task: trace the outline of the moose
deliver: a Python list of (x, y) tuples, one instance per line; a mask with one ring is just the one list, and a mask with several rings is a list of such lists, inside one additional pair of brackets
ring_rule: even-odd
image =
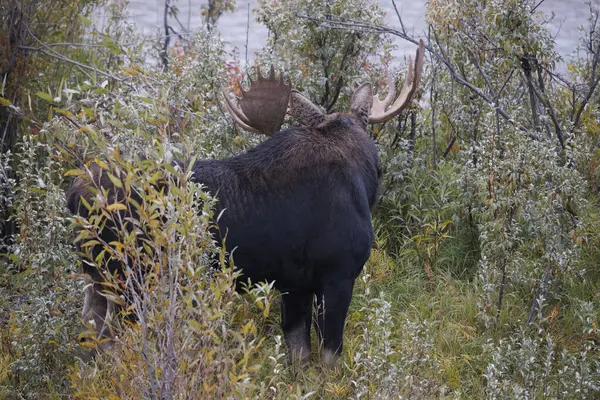
[[(371, 219), (371, 210), (377, 199), (381, 172), (376, 144), (367, 133), (369, 123), (382, 123), (400, 114), (410, 103), (420, 82), (423, 65), (423, 44), (421, 40), (414, 62), (410, 61), (405, 83), (398, 98), (392, 82), (384, 101), (372, 93), (371, 83), (364, 83), (356, 88), (351, 97), (349, 112), (326, 115), (306, 97), (285, 83), (282, 76), (276, 79), (272, 67), (269, 76), (258, 75), (248, 90), (242, 89), (242, 97), (233, 99), (223, 92), (226, 106), (233, 120), (246, 131), (267, 135), (268, 139), (244, 153), (223, 159), (196, 161), (192, 167), (192, 178), (218, 197), (217, 213), (223, 212), (218, 224), (220, 230), (226, 229), (225, 243), (227, 249), (235, 249), (232, 256), (244, 279), (250, 278), (253, 282), (272, 281), (281, 294), (281, 326), (292, 359), (306, 361), (311, 353), (310, 334), (315, 296), (316, 308), (315, 328), (322, 347), (322, 357), (325, 363), (335, 360), (342, 350), (344, 324), (356, 279), (370, 255), (374, 234)], [(84, 272), (90, 275), (93, 283), (86, 286), (83, 316), (95, 319), (98, 336), (107, 335), (105, 327), (110, 318), (111, 304), (101, 292), (102, 277), (96, 266), (84, 262)], [(82, 198), (93, 203), (90, 181), (77, 177), (67, 193), (68, 207), (73, 214), (86, 212), (81, 206)], [(103, 188), (118, 191), (111, 181), (99, 173), (92, 173), (93, 183)], [(301, 126), (280, 131), (287, 111)], [(105, 243), (111, 242), (110, 231), (107, 226), (101, 234), (106, 236)], [(120, 268), (115, 260), (112, 268)]]

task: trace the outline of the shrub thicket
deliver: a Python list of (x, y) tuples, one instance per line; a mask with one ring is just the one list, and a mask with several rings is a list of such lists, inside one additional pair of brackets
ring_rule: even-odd
[[(162, 55), (164, 42), (145, 42), (123, 16), (123, 7), (108, 6), (112, 16), (101, 29), (89, 21), (91, 1), (63, 6), (83, 16), (75, 19), (26, 2), (18, 21), (22, 36), (0, 33), (4, 56), (0, 124), (13, 136), (0, 155), (0, 213), (5, 216), (0, 263), (0, 397), (16, 398), (596, 398), (600, 389), (600, 357), (598, 347), (600, 236), (598, 206), (598, 126), (597, 121), (600, 41), (597, 10), (590, 6), (589, 26), (582, 28), (581, 47), (560, 76), (552, 38), (534, 1), (436, 0), (428, 4), (428, 62), (419, 95), (422, 100), (396, 121), (370, 128), (378, 142), (384, 171), (381, 200), (373, 215), (377, 235), (374, 250), (356, 287), (345, 331), (345, 351), (335, 367), (289, 365), (281, 338), (277, 294), (269, 282), (256, 283), (240, 293), (233, 290), (237, 270), (225, 267), (229, 249), (217, 248), (208, 231), (214, 221), (212, 196), (191, 181), (186, 167), (174, 168), (171, 161), (224, 157), (251, 147), (261, 139), (235, 129), (218, 104), (219, 87), (239, 90), (234, 81), (256, 65), (242, 68), (237, 53), (227, 53), (213, 24), (233, 2), (208, 2), (207, 25), (191, 36), (182, 36)], [(328, 111), (344, 109), (353, 83), (365, 79), (382, 88), (388, 70), (401, 81), (405, 69), (390, 62), (391, 34), (411, 40), (404, 31), (382, 26), (383, 11), (362, 0), (261, 2), (255, 16), (271, 30), (268, 46), (257, 58), (285, 70), (293, 83)], [(127, 284), (136, 288), (124, 313), (135, 313), (138, 323), (123, 320), (111, 350), (83, 362), (88, 349), (101, 345), (92, 338), (93, 322), (80, 319), (86, 277), (80, 275), (79, 262), (103, 264), (90, 253), (96, 245), (115, 258), (130, 260)], [(110, 205), (100, 190), (87, 219), (68, 214), (63, 193), (75, 176), (86, 176), (94, 162), (140, 198)], [(133, 222), (145, 245), (137, 247), (130, 221), (120, 220), (119, 211), (135, 207), (140, 217)], [(116, 221), (116, 242), (102, 243), (97, 232), (109, 218)], [(107, 297), (118, 305), (124, 304), (116, 277), (107, 276)], [(80, 259), (73, 248), (74, 231), (84, 251)], [(13, 47), (20, 62), (10, 65)], [(56, 21), (55, 32), (42, 21)], [(219, 260), (220, 269), (212, 269), (210, 260)], [(135, 272), (146, 271), (142, 281)]]

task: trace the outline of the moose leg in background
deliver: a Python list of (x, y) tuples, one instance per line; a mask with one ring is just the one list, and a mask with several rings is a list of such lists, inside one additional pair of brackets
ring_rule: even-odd
[(97, 337), (100, 338), (107, 336), (109, 329), (107, 323), (109, 308), (107, 299), (100, 294), (101, 285), (93, 282), (86, 285), (84, 295), (85, 293), (84, 304), (82, 313), (82, 317), (86, 322), (93, 320)]
[(341, 355), (343, 344), (343, 333), (345, 320), (352, 295), (354, 279), (340, 281), (330, 280), (322, 282), (320, 290), (317, 294), (317, 314), (316, 329), (322, 350), (322, 358), (325, 363), (329, 364), (335, 360), (336, 356)]
[[(114, 330), (113, 322), (118, 310), (115, 303), (109, 300), (102, 294), (103, 286), (103, 279), (95, 266), (91, 266), (84, 264), (84, 272), (90, 276), (90, 283), (85, 286), (84, 293), (84, 303), (82, 313), (82, 320), (87, 324), (93, 321), (95, 340), (91, 341), (97, 343), (97, 347), (82, 355), (82, 358), (86, 360), (92, 358), (97, 352), (101, 352), (112, 346), (113, 328)], [(82, 341), (90, 340), (85, 336)]]
[(287, 345), (291, 356), (293, 360), (307, 361), (310, 355), (310, 329), (312, 317), (312, 312), (313, 294), (309, 292), (282, 292), (281, 303), (282, 328)]

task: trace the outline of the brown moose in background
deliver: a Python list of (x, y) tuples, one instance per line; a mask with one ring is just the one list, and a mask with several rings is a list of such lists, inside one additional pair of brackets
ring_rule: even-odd
[[(367, 132), (368, 124), (384, 122), (399, 114), (409, 105), (420, 82), (423, 64), (423, 45), (421, 41), (414, 64), (410, 64), (405, 83), (397, 100), (394, 84), (383, 102), (373, 95), (370, 83), (360, 85), (352, 94), (349, 112), (326, 115), (305, 97), (275, 77), (272, 69), (269, 77), (259, 76), (237, 102), (225, 95), (228, 109), (235, 122), (246, 130), (270, 136), (266, 141), (245, 153), (224, 159), (196, 161), (192, 168), (194, 180), (203, 184), (210, 193), (218, 197), (216, 214), (224, 210), (219, 221), (220, 231), (227, 231), (226, 248), (233, 249), (234, 264), (242, 270), (244, 280), (250, 278), (252, 282), (275, 281), (275, 286), (282, 294), (282, 329), (292, 358), (306, 360), (310, 354), (310, 333), (314, 296), (317, 300), (316, 330), (323, 347), (323, 358), (327, 363), (342, 351), (344, 324), (355, 280), (369, 257), (374, 236), (371, 220), (371, 209), (378, 195), (380, 169), (376, 145)], [(84, 263), (84, 270), (96, 283), (87, 286), (85, 294), (84, 317), (95, 319), (98, 336), (108, 336), (111, 307), (110, 302), (100, 294), (102, 277), (96, 266)], [(72, 213), (86, 213), (81, 204), (81, 196), (91, 203), (93, 196), (88, 189), (90, 182), (78, 177), (68, 192), (68, 205)], [(279, 131), (287, 110), (302, 126)], [(97, 172), (91, 174), (95, 185), (117, 191), (110, 181)], [(101, 234), (109, 244), (113, 234), (107, 225)], [(122, 268), (117, 260), (109, 261), (109, 270)]]

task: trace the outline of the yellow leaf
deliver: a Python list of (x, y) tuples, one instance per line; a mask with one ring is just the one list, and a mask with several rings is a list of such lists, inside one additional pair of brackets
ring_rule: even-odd
[(104, 297), (108, 300), (112, 302), (122, 306), (126, 304), (125, 303), (123, 299), (119, 296), (112, 293), (111, 293), (104, 292), (99, 294)]
[(128, 74), (134, 76), (138, 75), (138, 71), (135, 70), (135, 69), (127, 67), (121, 67), (122, 70)]
[(107, 210), (113, 212), (111, 211), (122, 210), (127, 210), (127, 208), (124, 204), (120, 203), (114, 203), (107, 206)]
[(84, 171), (80, 169), (72, 169), (70, 170), (65, 172), (64, 176), (77, 176), (85, 174), (85, 171)]
[(209, 393), (213, 391), (216, 387), (216, 384), (213, 384), (209, 386), (206, 382), (203, 382), (203, 384), (205, 392)]
[(80, 342), (80, 346), (85, 347), (92, 349), (97, 349), (97, 344), (86, 340), (87, 341), (84, 341)]
[(81, 247), (87, 247), (96, 245), (101, 243), (97, 240), (91, 240), (82, 244)]
[(119, 162), (121, 161), (119, 148), (117, 147), (116, 146), (113, 150), (115, 159), (118, 163)]
[(55, 111), (60, 114), (71, 118), (75, 117), (73, 113), (71, 111), (58, 108), (56, 108)]
[(191, 319), (187, 321), (188, 325), (192, 328), (192, 330), (199, 332), (202, 332), (202, 325), (198, 322), (195, 320), (193, 320)]
[(102, 169), (107, 170), (109, 169), (107, 164), (103, 161), (99, 159), (96, 159), (95, 162), (96, 164), (102, 168)]
[(75, 132), (80, 133), (89, 132), (93, 131), (91, 127), (87, 126), (84, 126), (80, 128)]

